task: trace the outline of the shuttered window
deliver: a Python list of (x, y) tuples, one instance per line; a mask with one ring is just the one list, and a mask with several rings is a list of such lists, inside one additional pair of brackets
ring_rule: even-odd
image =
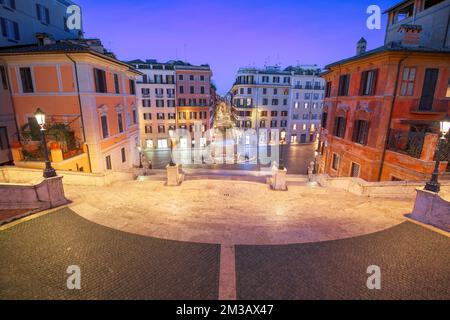
[(352, 137), (352, 141), (353, 141), (360, 144), (365, 145), (367, 144), (369, 125), (368, 121), (362, 120), (356, 120), (354, 124), (353, 134)]
[(95, 86), (96, 92), (101, 93), (105, 93), (107, 92), (107, 88), (106, 75), (105, 71), (98, 69), (94, 68), (94, 72)]
[(378, 70), (372, 70), (368, 71), (362, 72), (360, 86), (360, 90), (359, 94), (362, 96), (370, 96), (375, 95), (376, 86), (378, 74)]

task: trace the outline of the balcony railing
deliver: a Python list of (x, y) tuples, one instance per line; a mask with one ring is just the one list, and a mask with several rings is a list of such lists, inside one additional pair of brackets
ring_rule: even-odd
[(412, 131), (408, 132), (409, 131), (392, 130), (389, 137), (388, 146), (388, 150), (409, 155), (410, 156), (416, 158), (420, 158), (422, 152), (425, 136), (425, 131), (413, 132)]

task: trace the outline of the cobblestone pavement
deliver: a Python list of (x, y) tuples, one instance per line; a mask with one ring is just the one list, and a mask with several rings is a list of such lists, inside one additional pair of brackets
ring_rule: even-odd
[[(409, 222), (405, 222), (389, 229), (368, 235), (346, 239), (316, 243), (269, 246), (236, 246), (237, 299), (450, 299), (450, 238), (439, 234)], [(368, 275), (366, 270), (371, 264), (381, 267), (381, 290), (368, 290), (366, 284)]]
[[(188, 243), (144, 237), (114, 230), (89, 222), (68, 209), (63, 209), (17, 225), (11, 228), (0, 232), (0, 299), (218, 299), (220, 249), (219, 245)], [(69, 265), (78, 265), (81, 269), (81, 290), (68, 290), (66, 286), (67, 276), (66, 270)]]

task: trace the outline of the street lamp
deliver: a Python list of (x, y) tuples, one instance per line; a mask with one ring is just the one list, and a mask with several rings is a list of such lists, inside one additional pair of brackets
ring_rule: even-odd
[(175, 166), (175, 163), (173, 161), (173, 139), (174, 131), (173, 129), (169, 129), (170, 143), (170, 161), (169, 166)]
[(46, 116), (44, 112), (39, 108), (38, 108), (34, 114), (35, 117), (37, 122), (40, 127), (41, 136), (43, 145), (44, 145), (45, 167), (43, 175), (44, 178), (49, 178), (57, 176), (56, 172), (52, 166), (49, 158), (49, 154), (47, 144), (45, 133), (45, 128), (44, 128), (46, 121)]
[(137, 147), (137, 149), (139, 153), (139, 168), (141, 169), (143, 168), (142, 159), (142, 148), (139, 144)]
[(280, 149), (281, 147), (280, 154), (280, 163), (279, 168), (280, 170), (284, 170), (285, 166), (284, 165), (284, 161), (283, 157), (284, 151), (284, 147), (283, 147), (285, 143), (286, 135), (286, 131), (283, 129), (280, 134), (280, 145), (281, 143)]
[(445, 135), (449, 132), (450, 128), (450, 119), (447, 115), (445, 118), (440, 121), (440, 130), (441, 136), (438, 145), (436, 153), (436, 159), (435, 168), (432, 174), (431, 179), (425, 186), (425, 190), (437, 193), (439, 193), (440, 189), (440, 184), (438, 181), (439, 172), (440, 158), (443, 150), (445, 139)]

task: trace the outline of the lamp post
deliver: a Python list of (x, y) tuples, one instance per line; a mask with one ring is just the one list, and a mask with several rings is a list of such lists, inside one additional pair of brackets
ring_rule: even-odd
[(441, 137), (440, 137), (436, 153), (436, 160), (435, 167), (430, 180), (425, 186), (425, 190), (437, 193), (439, 193), (440, 189), (440, 184), (438, 181), (439, 172), (440, 158), (442, 153), (445, 140), (445, 135), (449, 132), (450, 128), (450, 119), (447, 115), (443, 120), (440, 121), (440, 129)]
[(283, 129), (280, 134), (280, 154), (280, 163), (279, 168), (280, 170), (284, 170), (285, 169), (284, 162), (284, 147), (286, 136), (286, 131)]
[(173, 129), (169, 129), (170, 143), (170, 161), (169, 166), (175, 166), (175, 163), (173, 161), (173, 156), (172, 158), (173, 152), (173, 139), (174, 131)]
[(139, 168), (141, 169), (143, 168), (142, 159), (142, 148), (139, 144), (137, 147), (137, 149), (139, 153)]
[(52, 166), (49, 158), (49, 154), (47, 144), (45, 133), (45, 127), (44, 129), (46, 118), (45, 114), (39, 107), (34, 114), (35, 117), (37, 122), (40, 127), (41, 136), (44, 149), (45, 163), (45, 167), (43, 175), (44, 178), (49, 178), (57, 176), (56, 172)]

